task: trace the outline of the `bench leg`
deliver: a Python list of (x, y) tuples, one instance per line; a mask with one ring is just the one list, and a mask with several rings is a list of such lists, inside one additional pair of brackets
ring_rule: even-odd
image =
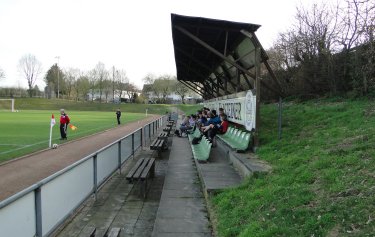
[(168, 150), (168, 141), (164, 141), (162, 148), (162, 150)]
[(155, 177), (155, 162), (154, 162), (151, 168), (150, 173), (150, 177), (153, 178)]
[(161, 158), (161, 149), (159, 149), (157, 150), (158, 158)]

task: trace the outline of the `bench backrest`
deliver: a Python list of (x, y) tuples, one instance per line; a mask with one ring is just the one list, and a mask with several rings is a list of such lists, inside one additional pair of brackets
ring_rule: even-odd
[(233, 127), (229, 127), (227, 131), (224, 135), (227, 136), (231, 136), (235, 130)]
[(230, 138), (233, 139), (235, 138), (240, 131), (239, 129), (234, 129), (234, 131), (231, 135)]

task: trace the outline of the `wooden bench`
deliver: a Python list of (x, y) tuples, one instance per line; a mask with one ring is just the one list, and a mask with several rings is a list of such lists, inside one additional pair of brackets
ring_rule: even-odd
[(163, 131), (168, 133), (168, 136), (172, 130), (174, 123), (174, 121), (172, 120), (170, 121), (168, 121), (165, 128), (163, 128)]
[(156, 139), (151, 143), (150, 148), (151, 150), (155, 150), (158, 152), (158, 156), (160, 159), (161, 155), (161, 151), (164, 150), (168, 149), (168, 143), (167, 139), (163, 138), (158, 138)]
[(158, 139), (162, 139), (167, 140), (169, 136), (167, 132), (161, 132), (160, 134), (159, 132)]
[(174, 120), (171, 120), (167, 122), (166, 126), (169, 127), (173, 127), (174, 123)]
[(167, 132), (168, 136), (169, 135), (172, 129), (171, 127), (166, 127), (162, 129), (164, 130), (162, 131)]
[(133, 182), (141, 183), (141, 188), (140, 195), (144, 198), (146, 198), (147, 188), (147, 182), (148, 178), (153, 178), (155, 174), (155, 159), (153, 158), (142, 158), (137, 161), (137, 162), (127, 175), (126, 178), (129, 182), (130, 183), (135, 183)]

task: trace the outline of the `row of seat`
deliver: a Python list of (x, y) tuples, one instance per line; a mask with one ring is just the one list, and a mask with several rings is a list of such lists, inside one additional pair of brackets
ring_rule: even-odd
[(188, 138), (191, 143), (192, 141), (196, 136), (197, 138), (201, 136), (201, 134), (199, 130), (200, 129), (196, 129), (192, 132), (194, 133), (188, 133)]
[(199, 161), (207, 161), (209, 158), (210, 153), (212, 145), (205, 136), (203, 136), (199, 144), (191, 144), (191, 146), (194, 158)]
[(231, 127), (230, 127), (226, 133), (222, 135), (218, 135), (219, 138), (226, 143), (230, 147), (238, 152), (247, 150), (249, 146), (251, 137), (251, 134), (247, 132)]
[(191, 134), (188, 134), (188, 138), (191, 144), (191, 146), (194, 158), (197, 160), (202, 161), (207, 161), (209, 157), (212, 145), (207, 139), (205, 136), (203, 136), (199, 144), (192, 144), (193, 139), (196, 138), (200, 138), (202, 135), (200, 131), (196, 128)]

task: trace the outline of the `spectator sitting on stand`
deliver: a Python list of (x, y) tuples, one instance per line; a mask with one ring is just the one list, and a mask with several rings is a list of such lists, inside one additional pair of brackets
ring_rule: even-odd
[(201, 130), (206, 137), (211, 141), (211, 135), (213, 126), (215, 126), (222, 123), (221, 122), (220, 118), (216, 115), (216, 110), (212, 110), (212, 111), (208, 113), (210, 115), (210, 119), (206, 122), (205, 126), (201, 128)]
[(190, 117), (191, 116), (186, 116), (183, 121), (180, 125), (180, 132), (178, 136), (181, 137), (182, 137), (183, 132), (184, 133), (186, 134), (186, 131), (190, 129), (191, 129), (191, 127), (189, 123)]
[(188, 134), (192, 132), (196, 129), (197, 123), (197, 116), (194, 114), (193, 113), (190, 117), (189, 122), (189, 126), (192, 128), (188, 130), (185, 132)]

